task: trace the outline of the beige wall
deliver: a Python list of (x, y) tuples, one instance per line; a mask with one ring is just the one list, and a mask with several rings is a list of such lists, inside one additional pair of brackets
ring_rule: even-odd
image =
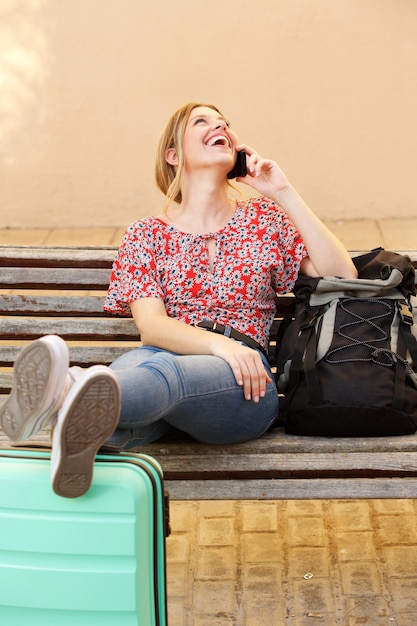
[(415, 172), (417, 160), (417, 0), (90, 0), (0, 0), (0, 226), (124, 226), (134, 218), (160, 211), (162, 197), (153, 184), (153, 161), (158, 134), (173, 110), (190, 99), (215, 102), (231, 120), (241, 140), (254, 146), (263, 156), (276, 159), (320, 217), (329, 218), (416, 216)]

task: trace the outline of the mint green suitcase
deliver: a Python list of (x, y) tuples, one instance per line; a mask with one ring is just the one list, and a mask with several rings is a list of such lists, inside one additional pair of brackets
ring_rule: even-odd
[(169, 534), (168, 501), (164, 492), (161, 468), (153, 458), (139, 454), (97, 455), (92, 486), (84, 496), (72, 499), (57, 496), (50, 487), (49, 450), (0, 449), (0, 624), (10, 626), (167, 626), (165, 537)]

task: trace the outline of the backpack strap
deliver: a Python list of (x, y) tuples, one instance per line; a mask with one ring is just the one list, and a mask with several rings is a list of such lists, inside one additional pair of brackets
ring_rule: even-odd
[(397, 305), (400, 317), (399, 331), (405, 343), (406, 347), (410, 354), (414, 364), (414, 367), (417, 367), (417, 341), (415, 337), (411, 332), (411, 328), (413, 325), (414, 321), (411, 304), (405, 300), (399, 300)]
[(406, 343), (404, 339), (404, 334), (402, 331), (402, 324), (400, 322), (397, 349), (397, 358), (394, 364), (395, 368), (394, 385), (393, 400), (392, 405), (394, 409), (401, 410), (403, 406), (404, 398), (405, 381), (406, 365), (405, 361), (406, 353)]
[(407, 355), (407, 350), (410, 354), (415, 367), (417, 363), (417, 341), (415, 337), (411, 332), (411, 327), (413, 324), (413, 318), (411, 306), (406, 300), (397, 300), (397, 308), (399, 315), (398, 341), (396, 354), (391, 356), (395, 365), (394, 388), (392, 405), (395, 410), (402, 410), (404, 400), (405, 384), (406, 374), (412, 375), (413, 371), (406, 359)]
[(414, 322), (411, 304), (407, 300), (397, 302), (400, 315), (399, 333), (405, 345), (406, 350), (404, 352), (405, 357), (407, 349), (414, 365), (414, 369), (407, 363), (405, 363), (405, 369), (416, 386), (417, 388), (417, 375), (416, 371), (417, 365), (417, 340), (415, 336), (411, 331), (411, 328)]
[(310, 313), (301, 326), (299, 334), (295, 343), (291, 363), (289, 374), (288, 390), (286, 396), (286, 406), (289, 407), (299, 382), (301, 371), (304, 369), (306, 380), (314, 405), (322, 403), (322, 395), (316, 371), (315, 361), (317, 338), (315, 325), (320, 312), (319, 309)]
[(296, 302), (295, 297), (289, 308), (285, 313), (285, 314), (279, 325), (276, 337), (275, 348), (275, 364), (278, 364), (278, 356), (281, 345), (285, 332), (292, 322), (293, 323), (296, 311)]
[[(396, 367), (395, 384), (393, 406), (401, 409), (404, 398), (405, 384), (405, 380), (406, 374), (413, 379), (413, 383), (417, 386), (417, 375), (405, 358), (408, 350), (415, 369), (417, 366), (417, 342), (416, 337), (412, 334), (411, 329), (414, 322), (411, 305), (407, 300), (402, 300), (397, 303), (400, 316), (399, 331), (398, 343), (399, 341), (398, 352), (404, 355), (404, 359), (401, 364), (397, 362)], [(411, 419), (417, 424), (416, 416), (411, 416)]]
[(305, 377), (311, 400), (313, 406), (317, 406), (323, 403), (323, 398), (316, 367), (317, 341), (317, 335), (315, 327), (314, 325), (306, 346), (304, 358), (304, 369)]

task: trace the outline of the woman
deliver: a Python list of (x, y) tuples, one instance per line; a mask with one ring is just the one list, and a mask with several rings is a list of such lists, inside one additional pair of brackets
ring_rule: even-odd
[[(174, 113), (161, 136), (156, 165), (157, 184), (167, 198), (163, 214), (134, 222), (126, 232), (113, 267), (105, 309), (120, 315), (133, 315), (143, 345), (123, 355), (108, 368), (98, 366), (83, 373), (68, 369), (62, 339), (49, 337), (29, 345), (48, 356), (51, 371), (57, 372), (56, 362), (65, 362), (57, 393), (47, 402), (39, 399), (29, 415), (19, 418), (15, 409), (19, 392), (13, 392), (1, 414), (4, 431), (13, 439), (27, 437), (58, 415), (53, 444), (57, 460), (52, 459), (54, 489), (66, 496), (65, 488), (59, 488), (62, 476), (77, 472), (77, 455), (82, 457), (88, 490), (95, 453), (104, 442), (115, 449), (128, 449), (157, 439), (175, 428), (202, 442), (220, 444), (240, 442), (261, 436), (272, 424), (278, 413), (278, 397), (265, 351), (274, 314), (274, 294), (290, 291), (299, 272), (314, 276), (325, 275), (357, 277), (350, 255), (301, 199), (275, 161), (263, 159), (252, 147), (241, 143), (220, 111), (213, 105), (189, 103)], [(260, 198), (232, 201), (227, 175), (241, 150), (247, 154), (247, 174), (236, 179), (254, 188)], [(92, 434), (79, 441), (80, 425)], [(20, 365), (20, 379), (30, 374)], [(72, 431), (78, 432), (77, 446)]]

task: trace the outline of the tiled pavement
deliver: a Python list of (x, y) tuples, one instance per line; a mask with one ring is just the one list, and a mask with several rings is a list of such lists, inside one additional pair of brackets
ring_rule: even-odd
[(311, 501), (274, 501), (254, 502), (241, 500), (234, 502), (182, 502), (172, 504), (172, 535), (168, 540), (168, 557), (170, 626), (313, 626), (317, 624), (352, 626), (362, 624), (377, 626), (415, 626), (417, 622), (417, 502), (409, 500)]
[[(172, 533), (167, 542), (169, 626), (313, 626), (317, 624), (351, 626), (366, 624), (370, 626), (417, 626), (417, 500), (307, 501), (246, 501), (242, 492), (242, 501), (171, 502), (171, 521)], [(417, 219), (393, 220), (350, 220), (327, 223), (349, 249), (365, 249), (381, 245), (391, 249), (415, 249), (417, 241)], [(35, 245), (118, 245), (124, 228), (116, 228), (58, 230), (54, 229), (0, 230), (0, 244)]]

